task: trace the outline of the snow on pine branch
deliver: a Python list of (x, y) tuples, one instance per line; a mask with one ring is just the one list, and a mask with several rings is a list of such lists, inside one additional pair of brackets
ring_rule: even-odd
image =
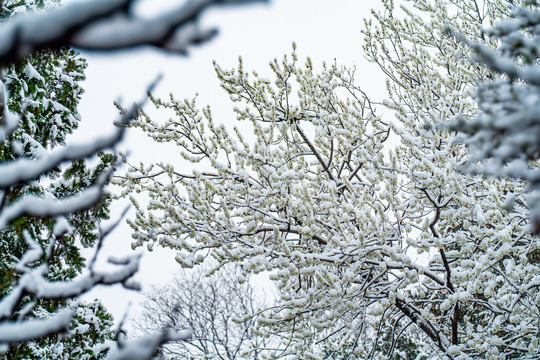
[(45, 13), (20, 16), (11, 21), (0, 26), (0, 64), (8, 64), (18, 62), (33, 52), (43, 49), (56, 49), (67, 45), (89, 50), (110, 51), (145, 45), (151, 45), (186, 55), (188, 46), (195, 45), (208, 40), (217, 34), (217, 29), (200, 29), (197, 25), (197, 20), (204, 11), (213, 5), (224, 4), (242, 4), (266, 0), (196, 0), (186, 1), (176, 9), (150, 19), (138, 17), (131, 11), (137, 0), (91, 0), (71, 3)]
[(18, 218), (22, 216), (47, 217), (54, 217), (69, 214), (73, 212), (91, 208), (97, 204), (101, 200), (103, 195), (100, 187), (96, 186), (85, 189), (82, 193), (67, 199), (58, 200), (49, 198), (45, 198), (37, 196), (27, 196), (7, 207), (0, 214), (0, 229), (9, 225)]
[(19, 123), (19, 119), (16, 115), (11, 113), (8, 108), (7, 101), (7, 91), (4, 82), (0, 80), (0, 102), (2, 117), (0, 120), (0, 141), (5, 139), (15, 130)]
[(109, 262), (115, 265), (120, 265), (120, 269), (110, 272), (91, 271), (87, 274), (81, 276), (70, 282), (50, 282), (45, 277), (47, 271), (47, 267), (39, 267), (23, 275), (20, 279), (17, 285), (9, 295), (3, 298), (0, 304), (0, 318), (11, 315), (15, 310), (15, 306), (19, 304), (23, 296), (32, 294), (41, 299), (70, 299), (85, 293), (90, 290), (96, 285), (101, 284), (107, 285), (119, 283), (124, 283), (136, 273), (138, 269), (139, 256), (131, 256), (124, 259), (109, 259)]

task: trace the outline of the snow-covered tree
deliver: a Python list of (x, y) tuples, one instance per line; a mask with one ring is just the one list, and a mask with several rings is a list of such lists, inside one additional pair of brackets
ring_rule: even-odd
[[(95, 256), (83, 273), (84, 260), (79, 253), (79, 247), (100, 244), (113, 228), (104, 229), (99, 226), (100, 220), (107, 218), (109, 198), (104, 189), (113, 171), (115, 145), (121, 140), (125, 127), (142, 105), (136, 104), (123, 114), (118, 122), (119, 129), (111, 135), (83, 144), (65, 146), (65, 138), (78, 126), (77, 106), (82, 90), (78, 83), (84, 78), (85, 63), (76, 52), (66, 47), (76, 43), (82, 47), (106, 51), (147, 44), (158, 45), (174, 51), (185, 52), (187, 46), (207, 40), (216, 32), (198, 29), (197, 20), (200, 13), (218, 1), (191, 1), (164, 15), (153, 18), (138, 18), (130, 10), (135, 1), (90, 1), (73, 3), (66, 7), (52, 8), (56, 1), (0, 1), (0, 65), (0, 230), (2, 251), (0, 301), (0, 348), (7, 358), (102, 358), (107, 355), (114, 359), (149, 359), (159, 345), (171, 339), (186, 339), (189, 333), (166, 330), (131, 343), (119, 340), (110, 354), (107, 342), (112, 339), (110, 315), (97, 303), (79, 305), (74, 299), (98, 285), (122, 283), (127, 287), (135, 286), (129, 281), (138, 268), (138, 256), (110, 260), (118, 269), (106, 273), (95, 268)], [(98, 165), (93, 168), (87, 167), (84, 158), (99, 158)], [(33, 14), (22, 14), (29, 7)], [(231, 4), (245, 1), (226, 1)]]
[[(19, 127), (0, 143), (0, 162), (10, 162), (19, 158), (40, 159), (47, 151), (64, 144), (67, 136), (78, 127), (80, 119), (77, 107), (83, 91), (79, 83), (84, 79), (85, 61), (72, 48), (39, 52), (16, 64), (3, 69), (2, 80), (9, 97), (6, 104), (9, 111), (20, 115)], [(7, 296), (20, 275), (15, 267), (29, 248), (25, 237), (36, 239), (42, 247), (54, 246), (51, 256), (41, 261), (48, 261), (49, 267), (46, 277), (51, 280), (69, 280), (79, 275), (85, 267), (85, 261), (79, 248), (94, 246), (98, 236), (98, 226), (101, 221), (108, 218), (110, 200), (108, 196), (97, 207), (68, 214), (65, 218), (71, 229), (63, 234), (54, 234), (55, 219), (24, 216), (2, 230), (0, 265), (1, 280), (0, 293)], [(2, 205), (7, 206), (30, 194), (58, 200), (77, 194), (86, 187), (96, 185), (98, 178), (111, 169), (113, 156), (109, 154), (101, 154), (97, 166), (89, 169), (84, 160), (76, 160), (66, 166), (52, 169), (33, 182), (5, 187), (2, 193)], [(32, 358), (80, 358), (72, 352), (76, 342), (90, 349), (101, 344), (100, 355), (87, 351), (86, 355), (98, 358), (105, 356), (107, 347), (103, 346), (104, 340), (112, 340), (111, 322), (100, 322), (105, 327), (94, 330), (103, 334), (95, 337), (90, 333), (79, 333), (63, 338), (62, 349), (58, 348), (58, 336), (31, 343), (12, 346), (4, 356), (9, 359)], [(7, 1), (3, 3), (2, 14), (4, 20), (27, 11), (38, 12), (54, 7), (55, 1)], [(44, 318), (66, 305), (65, 301), (54, 300), (40, 301), (28, 315), (39, 318)], [(109, 316), (102, 308), (94, 317), (106, 320)], [(99, 310), (94, 306), (80, 305), (79, 311)], [(31, 296), (22, 300), (25, 304), (34, 300)]]
[[(497, 47), (497, 39), (482, 31), (484, 27), (494, 24), (506, 15), (511, 4), (505, 1), (462, 1), (449, 2), (431, 1), (410, 1), (410, 9), (395, 10), (391, 1), (386, 2), (386, 12), (376, 15), (376, 26), (366, 26), (364, 49), (372, 61), (377, 62), (390, 79), (388, 83), (389, 99), (386, 105), (396, 113), (395, 131), (401, 138), (395, 152), (404, 175), (402, 201), (398, 207), (407, 243), (417, 251), (429, 255), (429, 268), (440, 273), (444, 280), (440, 288), (430, 279), (420, 280), (418, 286), (408, 294), (410, 301), (423, 317), (436, 324), (452, 345), (446, 351), (448, 355), (463, 353), (474, 358), (536, 358), (540, 347), (537, 338), (539, 305), (537, 301), (538, 291), (534, 286), (540, 274), (540, 263), (535, 259), (539, 244), (538, 239), (528, 233), (526, 214), (523, 210), (523, 183), (519, 181), (488, 179), (455, 172), (469, 156), (468, 149), (455, 143), (455, 133), (444, 132), (437, 129), (460, 119), (470, 119), (477, 114), (478, 108), (474, 100), (476, 85), (495, 76), (490, 70), (470, 60), (473, 54), (470, 48), (449, 34), (448, 28), (455, 29), (467, 38), (475, 40), (490, 48)], [(509, 210), (507, 201), (513, 192), (517, 198), (516, 206)], [(399, 309), (408, 313), (412, 308)]]
[[(181, 155), (189, 161), (200, 163), (193, 173), (180, 173), (167, 163), (133, 168), (122, 180), (130, 191), (148, 191), (151, 200), (146, 210), (132, 198), (138, 210), (137, 217), (129, 224), (135, 229), (133, 246), (158, 244), (179, 250), (176, 259), (184, 266), (190, 267), (199, 263), (210, 254), (222, 264), (239, 262), (244, 275), (268, 270), (280, 293), (279, 303), (259, 316), (258, 335), (273, 334), (281, 338), (284, 346), (278, 354), (311, 357), (326, 351), (348, 347), (353, 349), (355, 356), (368, 356), (371, 349), (358, 346), (374, 336), (375, 323), (383, 308), (376, 303), (393, 290), (394, 302), (397, 290), (411, 283), (406, 276), (388, 282), (389, 274), (393, 269), (427, 271), (424, 267), (410, 262), (400, 247), (401, 240), (392, 214), (398, 183), (397, 163), (385, 159), (384, 146), (391, 128), (377, 116), (369, 101), (354, 84), (353, 73), (334, 65), (327, 65), (317, 74), (309, 58), (304, 68), (298, 67), (295, 53), (281, 61), (271, 63), (276, 79), (274, 83), (257, 75), (251, 80), (241, 64), (237, 70), (227, 71), (216, 65), (218, 76), (234, 101), (243, 102), (245, 106), (235, 108), (239, 118), (251, 121), (255, 140), (250, 140), (237, 131), (235, 136), (229, 135), (224, 127), (215, 125), (209, 108), (198, 110), (194, 100), (151, 100), (160, 108), (170, 109), (177, 116), (160, 125), (144, 114), (136, 123), (158, 141), (172, 141), (180, 146)], [(345, 101), (336, 94), (351, 94)], [(292, 84), (297, 85), (298, 93), (293, 92)], [(437, 279), (439, 274), (429, 273)]]
[(176, 274), (172, 281), (160, 286), (154, 287), (145, 293), (142, 312), (136, 321), (136, 328), (146, 334), (166, 328), (181, 329), (190, 329), (193, 337), (187, 342), (172, 342), (164, 346), (161, 352), (168, 359), (226, 359), (230, 360), (251, 359), (255, 360), (260, 359), (259, 353), (261, 348), (266, 347), (270, 344), (270, 336), (255, 337), (251, 330), (255, 322), (251, 316), (262, 307), (263, 302), (252, 286), (247, 282), (241, 284), (233, 267), (228, 268), (208, 275), (202, 271), (192, 272), (182, 271)]
[[(79, 84), (84, 78), (85, 61), (74, 50), (46, 51), (30, 57), (23, 62), (3, 69), (2, 79), (9, 98), (6, 104), (8, 110), (21, 115), (21, 121), (16, 130), (0, 142), (0, 161), (7, 162), (23, 157), (38, 159), (48, 150), (64, 143), (65, 139), (78, 125), (80, 117), (77, 110), (77, 106), (83, 91)], [(38, 194), (48, 194), (56, 198), (66, 197), (95, 182), (100, 171), (96, 169), (86, 169), (83, 161), (74, 164), (64, 171), (56, 168), (47, 173), (41, 181), (27, 184), (15, 184), (4, 191), (2, 195), (2, 205), (6, 205), (29, 193)], [(86, 246), (92, 245), (97, 237), (95, 233), (98, 219), (107, 217), (106, 205), (103, 208), (71, 215), (70, 220), (77, 230), (64, 237), (58, 244), (56, 251), (54, 278), (71, 278), (83, 268), (83, 260), (75, 244), (78, 236)], [(54, 224), (54, 219), (39, 219), (21, 218), (17, 223), (2, 230), (1, 254), (2, 294), (6, 293), (16, 275), (12, 264), (23, 255), (27, 247), (21, 229), (27, 229), (34, 238), (49, 238)], [(26, 7), (36, 10), (37, 3), (32, 1), (26, 3), (22, 1), (12, 2), (4, 2), (4, 16), (8, 11), (19, 12)], [(101, 173), (111, 163), (110, 159), (100, 166)], [(64, 259), (62, 265), (59, 261), (60, 257)]]
[(134, 247), (159, 245), (177, 250), (176, 260), (183, 266), (194, 267), (210, 255), (222, 264), (239, 263), (245, 274), (269, 271), (280, 293), (278, 304), (258, 316), (258, 331), (282, 337), (281, 356), (310, 359), (347, 346), (357, 359), (369, 356), (378, 325), (386, 318), (398, 319), (404, 328), (410, 323), (425, 334), (441, 354), (450, 358), (533, 359), (539, 358), (538, 239), (527, 232), (527, 219), (519, 205), (510, 210), (506, 205), (511, 192), (521, 201), (524, 184), (520, 181), (489, 179), (454, 171), (470, 155), (465, 147), (455, 143), (455, 134), (438, 130), (440, 124), (475, 116), (478, 109), (472, 97), (476, 85), (495, 75), (490, 70), (470, 62), (471, 49), (447, 33), (448, 25), (459, 29), (463, 35), (495, 48), (497, 42), (480, 29), (504, 16), (509, 10), (505, 1), (456, 1), (416, 0), (397, 10), (391, 0), (383, 1), (385, 9), (366, 22), (364, 49), (368, 58), (380, 65), (388, 77), (389, 98), (383, 105), (395, 113), (395, 119), (378, 117), (372, 102), (354, 82), (354, 70), (326, 64), (318, 72), (310, 60), (300, 67), (296, 54), (271, 62), (272, 80), (244, 70), (242, 61), (237, 69), (225, 70), (215, 65), (218, 77), (234, 104), (238, 120), (250, 123), (252, 135), (217, 124), (209, 107), (198, 109), (195, 100), (151, 99), (157, 107), (174, 116), (160, 123), (143, 113), (135, 124), (156, 141), (177, 144), (183, 159), (198, 166), (193, 172), (184, 172), (164, 163), (134, 166), (122, 180), (127, 193), (146, 192), (151, 200), (145, 207), (132, 196), (138, 214), (129, 222), (134, 230)]
[[(21, 353), (17, 354), (17, 358), (27, 358), (56, 360), (87, 359), (105, 359), (110, 349), (109, 348), (114, 338), (113, 325), (113, 318), (99, 301), (96, 300), (90, 303), (78, 305), (74, 307), (75, 313), (74, 318), (66, 334), (58, 334), (30, 343), (25, 347), (26, 353)], [(10, 358), (11, 354), (7, 354), (6, 358)], [(43, 315), (48, 316), (48, 311)]]

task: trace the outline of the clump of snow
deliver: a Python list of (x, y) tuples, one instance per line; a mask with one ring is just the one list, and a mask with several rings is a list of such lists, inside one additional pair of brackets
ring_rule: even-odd
[(36, 69), (32, 66), (30, 62), (28, 62), (24, 69), (24, 72), (28, 78), (33, 79), (35, 79), (43, 83), (45, 82), (45, 80), (42, 75), (40, 75)]

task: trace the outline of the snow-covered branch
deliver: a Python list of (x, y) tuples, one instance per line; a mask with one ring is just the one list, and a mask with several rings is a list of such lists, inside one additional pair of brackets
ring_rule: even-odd
[[(42, 175), (66, 162), (90, 157), (102, 150), (113, 147), (122, 140), (126, 127), (130, 121), (134, 119), (144, 104), (144, 100), (139, 103), (135, 104), (128, 110), (123, 113), (120, 119), (116, 122), (117, 128), (113, 133), (93, 140), (85, 144), (73, 144), (55, 149), (49, 153), (42, 156), (39, 160), (24, 158), (18, 158), (17, 160), (2, 164), (0, 168), (0, 189), (38, 179)], [(151, 85), (147, 90), (152, 90), (155, 85)]]
[(64, 310), (48, 319), (30, 320), (22, 322), (4, 322), (0, 323), (0, 344), (4, 345), (28, 341), (45, 337), (49, 335), (65, 331), (72, 321), (75, 312), (71, 310)]
[(90, 290), (95, 286), (100, 284), (109, 285), (119, 283), (124, 283), (134, 275), (138, 271), (139, 256), (131, 256), (121, 261), (117, 260), (108, 261), (116, 265), (121, 265), (119, 270), (108, 272), (91, 271), (87, 274), (81, 276), (70, 282), (53, 282), (46, 280), (45, 275), (46, 267), (38, 268), (25, 274), (19, 279), (18, 283), (11, 293), (5, 297), (0, 302), (0, 318), (6, 318), (11, 315), (24, 296), (31, 294), (40, 299), (69, 299), (74, 298), (83, 294)]
[(157, 333), (143, 337), (139, 339), (126, 342), (118, 342), (117, 349), (113, 349), (111, 355), (106, 359), (111, 360), (147, 360), (152, 358), (155, 354), (157, 348), (162, 344), (173, 341), (186, 341), (191, 339), (192, 335), (190, 331), (177, 331), (170, 329), (166, 329)]

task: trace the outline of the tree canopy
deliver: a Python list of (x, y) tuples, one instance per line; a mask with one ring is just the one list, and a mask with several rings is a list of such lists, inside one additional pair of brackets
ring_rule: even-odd
[[(257, 315), (257, 331), (282, 338), (279, 356), (320, 359), (324, 352), (348, 348), (356, 359), (374, 355), (366, 343), (375, 346), (378, 325), (388, 321), (406, 327), (410, 324), (428, 337), (439, 355), (455, 359), (536, 359), (538, 355), (538, 278), (540, 271), (538, 238), (529, 232), (526, 207), (526, 184), (519, 179), (497, 178), (455, 171), (469, 159), (470, 149), (457, 143), (455, 132), (440, 129), (461, 120), (468, 121), (480, 113), (475, 98), (475, 87), (499, 76), (493, 69), (471, 61), (474, 49), (448, 31), (449, 27), (493, 50), (498, 46), (498, 39), (481, 29), (506, 17), (513, 5), (503, 1), (408, 1), (398, 9), (388, 0), (382, 12), (375, 12), (364, 29), (364, 52), (387, 75), (388, 100), (375, 105), (353, 78), (362, 72), (332, 63), (316, 68), (309, 57), (302, 66), (296, 52), (270, 63), (271, 79), (245, 69), (241, 59), (237, 68), (230, 71), (214, 65), (223, 89), (229, 94), (237, 119), (251, 125), (251, 133), (217, 124), (210, 107), (198, 108), (195, 99), (151, 99), (155, 106), (168, 114), (170, 120), (160, 121), (144, 112), (134, 124), (156, 141), (177, 144), (182, 159), (197, 166), (192, 173), (164, 163), (135, 166), (117, 180), (125, 186), (125, 193), (147, 193), (150, 200), (146, 204), (131, 195), (138, 213), (129, 222), (133, 229), (134, 247), (159, 245), (177, 250), (176, 259), (183, 267), (193, 267), (213, 256), (221, 265), (239, 263), (245, 275), (268, 271), (279, 291), (279, 303)], [(377, 112), (380, 107), (393, 111), (394, 119)], [(508, 207), (510, 197), (516, 206)]]

